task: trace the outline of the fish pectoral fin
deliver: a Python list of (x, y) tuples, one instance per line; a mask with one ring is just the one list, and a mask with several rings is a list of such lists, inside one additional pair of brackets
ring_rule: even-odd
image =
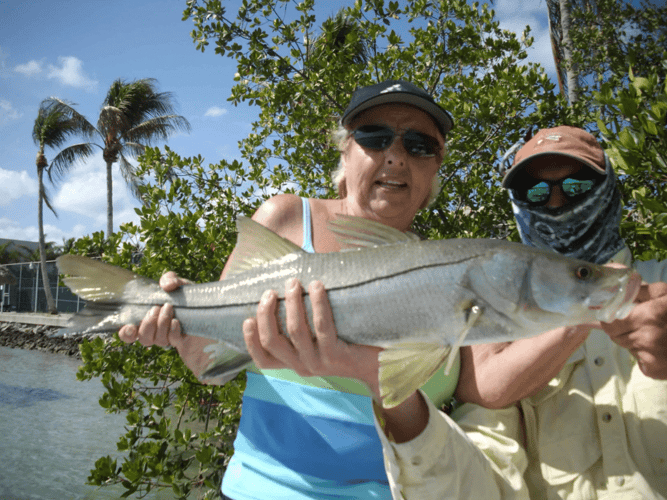
[(406, 233), (381, 223), (364, 218), (338, 214), (336, 219), (328, 222), (328, 226), (329, 230), (337, 235), (337, 239), (342, 246), (346, 248), (368, 247), (420, 241), (419, 237), (412, 233)]
[(413, 392), (429, 380), (450, 356), (451, 346), (442, 346), (431, 343), (410, 342), (394, 345), (380, 352), (378, 357), (379, 365), (379, 388), (383, 407), (388, 408), (396, 406), (402, 402)]
[(215, 385), (223, 385), (234, 377), (243, 370), (251, 366), (253, 362), (249, 354), (231, 349), (225, 344), (221, 343), (214, 343), (204, 347), (204, 352), (209, 353), (209, 361), (199, 378), (203, 382)]
[(227, 271), (227, 276), (231, 276), (248, 270), (254, 267), (273, 261), (290, 254), (305, 252), (300, 247), (270, 230), (248, 217), (241, 216), (237, 220), (238, 237), (234, 257)]
[(456, 354), (469, 332), (483, 316), (484, 309), (478, 305), (471, 305), (466, 311), (467, 318), (466, 320), (466, 324), (462, 330), (453, 346), (446, 363), (444, 371), (445, 375), (448, 375), (451, 368), (454, 362)]

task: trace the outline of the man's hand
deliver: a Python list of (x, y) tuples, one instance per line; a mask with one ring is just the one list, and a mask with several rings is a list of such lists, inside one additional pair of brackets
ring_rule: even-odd
[(667, 283), (659, 282), (651, 284), (643, 284), (635, 301), (637, 304), (626, 318), (609, 323), (602, 323), (602, 327), (614, 342), (630, 351), (638, 361), (639, 368), (646, 376), (657, 379), (667, 379)]

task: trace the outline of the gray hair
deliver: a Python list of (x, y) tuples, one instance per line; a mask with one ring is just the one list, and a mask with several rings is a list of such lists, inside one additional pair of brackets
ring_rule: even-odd
[[(339, 125), (332, 135), (332, 140), (337, 147), (341, 154), (337, 168), (332, 173), (332, 179), (337, 192), (340, 198), (345, 198), (347, 195), (345, 178), (345, 174), (342, 155), (345, 154), (352, 132), (339, 123)], [(433, 178), (430, 193), (426, 203), (422, 208), (430, 206), (437, 197), (441, 190), (440, 177), (436, 174)], [(447, 153), (447, 147), (445, 143), (440, 160), (441, 161)]]

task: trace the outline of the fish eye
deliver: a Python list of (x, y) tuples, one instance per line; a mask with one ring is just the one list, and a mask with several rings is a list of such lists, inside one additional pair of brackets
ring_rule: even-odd
[(591, 276), (592, 272), (590, 268), (586, 266), (582, 266), (578, 268), (577, 268), (575, 272), (576, 277), (581, 280), (585, 280)]

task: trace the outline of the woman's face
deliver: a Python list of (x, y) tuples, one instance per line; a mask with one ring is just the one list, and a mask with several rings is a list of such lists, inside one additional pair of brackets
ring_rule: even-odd
[[(345, 200), (353, 215), (362, 216), (388, 224), (400, 229), (407, 229), (418, 210), (423, 208), (429, 196), (433, 179), (437, 173), (441, 162), (444, 139), (430, 115), (412, 106), (400, 104), (387, 104), (377, 106), (363, 112), (352, 124), (351, 131), (363, 126), (386, 126), (395, 131), (396, 135), (393, 142), (388, 148), (381, 151), (362, 146), (351, 137), (342, 157), (347, 196)], [(436, 139), (441, 147), (434, 157), (421, 157), (408, 154), (399, 135), (409, 129), (428, 135)]]

